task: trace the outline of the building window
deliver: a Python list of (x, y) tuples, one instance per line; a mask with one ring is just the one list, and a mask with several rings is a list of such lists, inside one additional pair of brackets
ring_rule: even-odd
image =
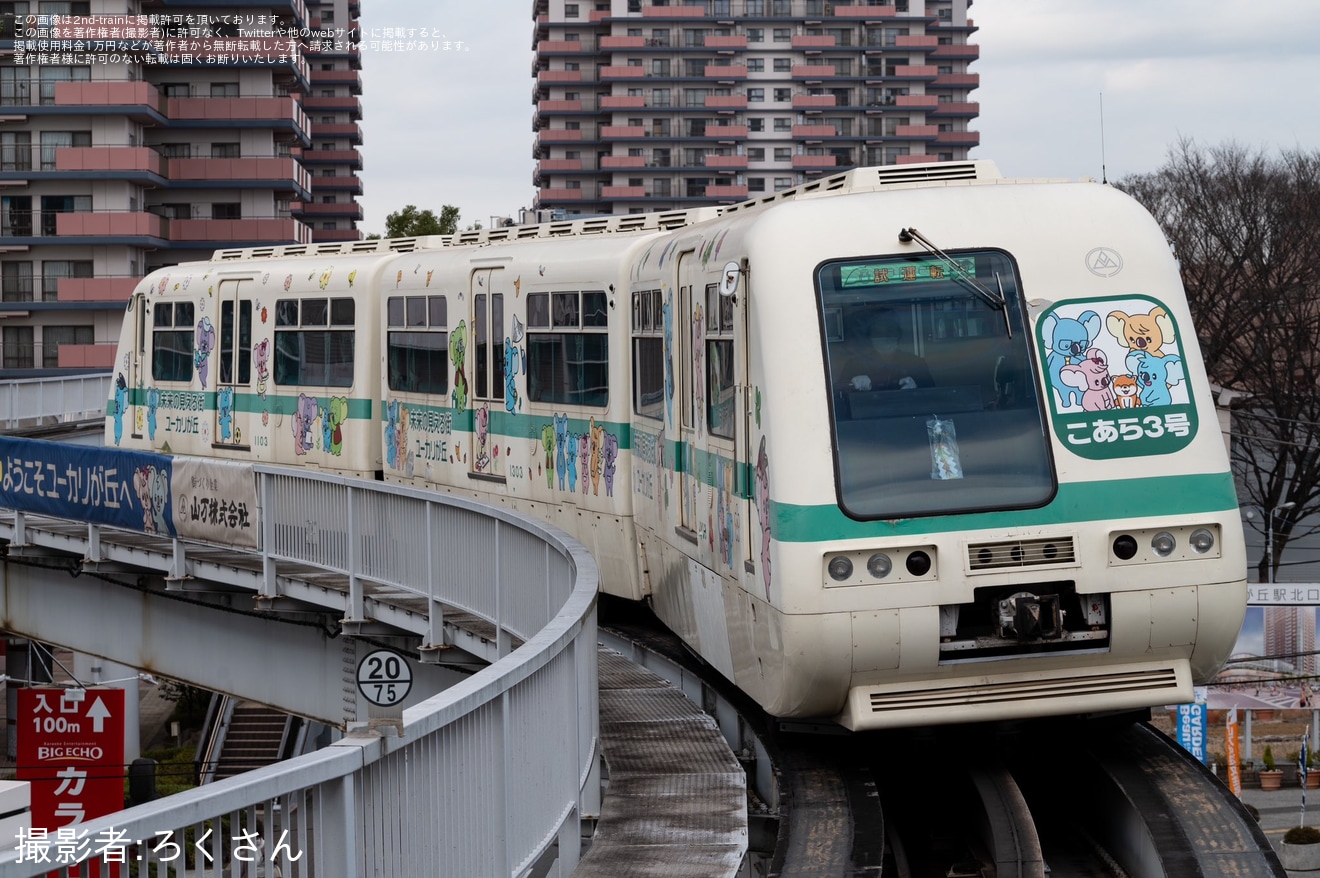
[(787, 73), (791, 72), (792, 60), (787, 58), (775, 58), (773, 64), (774, 72), (781, 73)]
[(48, 326), (42, 328), (42, 347), (43, 351), (42, 362), (43, 368), (58, 368), (59, 364), (58, 352), (61, 345), (65, 344), (78, 345), (90, 345), (94, 343), (94, 331), (92, 326)]
[(237, 202), (230, 203), (213, 203), (211, 206), (211, 218), (214, 220), (234, 220), (242, 218), (241, 209), (241, 204)]
[(749, 102), (764, 102), (765, 92), (764, 88), (749, 88), (747, 92), (747, 97)]
[(33, 301), (34, 290), (33, 277), (33, 265), (31, 261), (7, 261), (0, 264), (0, 301), (11, 302), (28, 302)]
[(746, 32), (747, 39), (749, 43), (760, 43), (764, 42), (764, 28), (748, 28)]
[(774, 180), (774, 191), (781, 191), (792, 187), (792, 179), (789, 177), (776, 177)]
[(527, 301), (527, 389), (529, 402), (605, 407), (608, 402), (608, 304), (605, 290), (592, 291), (539, 293), (530, 294)]
[(0, 136), (0, 171), (19, 171), (32, 170), (32, 159), (31, 136), (30, 132), (2, 132)]
[(791, 42), (791, 29), (787, 28), (773, 28), (773, 42)]
[(749, 162), (761, 162), (765, 160), (765, 149), (761, 147), (750, 147), (747, 151)]
[(230, 143), (211, 143), (211, 158), (239, 158), (241, 154), (240, 151), (240, 144), (236, 142)]
[(764, 192), (766, 188), (764, 178), (757, 177), (755, 178), (748, 178), (748, 184), (749, 192)]
[[(236, 81), (227, 83), (212, 83), (210, 86), (210, 96), (213, 98), (236, 98), (240, 96), (239, 85)], [(333, 90), (330, 95), (333, 96)]]
[(40, 164), (40, 170), (56, 170), (56, 154), (58, 149), (65, 148), (86, 148), (92, 146), (91, 131), (43, 131), (40, 135), (41, 153)]
[(787, 162), (791, 160), (791, 148), (788, 147), (774, 148), (774, 160), (777, 162)]
[(34, 365), (33, 328), (29, 326), (5, 326), (3, 330), (3, 369), (31, 369)]
[(764, 59), (758, 58), (752, 58), (747, 60), (747, 68), (749, 73), (759, 73), (764, 72), (765, 68), (764, 63)]
[(791, 88), (776, 88), (774, 91), (774, 101), (779, 102), (786, 102), (790, 101), (792, 96), (791, 92)]
[(59, 282), (61, 278), (93, 278), (93, 260), (43, 260), (41, 269), (42, 279), (41, 284), (43, 301), (57, 301)]
[(749, 128), (749, 132), (764, 132), (764, 118), (752, 118), (748, 120)]
[(355, 337), (355, 300), (350, 298), (286, 299), (276, 301), (274, 379), (276, 384), (324, 387), (351, 387), (353, 382)]
[(791, 132), (791, 118), (777, 117), (774, 120), (773, 130), (776, 132)]
[(445, 296), (410, 296), (388, 298), (387, 373), (388, 387), (394, 391), (440, 395), (448, 392), (448, 365), (447, 301)]
[(176, 381), (191, 382), (193, 374), (193, 353), (194, 333), (202, 331), (200, 326), (194, 327), (194, 304), (190, 301), (156, 302), (153, 311), (152, 353), (152, 378), (157, 381)]
[(579, 18), (579, 4), (574, 3), (572, 4), (565, 4), (564, 10), (565, 12), (565, 18)]

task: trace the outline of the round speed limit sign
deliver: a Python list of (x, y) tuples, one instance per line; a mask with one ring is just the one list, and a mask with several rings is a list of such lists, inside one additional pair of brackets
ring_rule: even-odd
[(410, 665), (404, 657), (392, 650), (378, 649), (363, 657), (357, 668), (357, 683), (360, 692), (371, 704), (388, 707), (400, 704), (407, 696), (412, 686), (412, 673)]

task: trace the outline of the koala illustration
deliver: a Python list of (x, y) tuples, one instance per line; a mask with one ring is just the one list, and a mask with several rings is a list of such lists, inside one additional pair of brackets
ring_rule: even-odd
[(1067, 407), (1073, 404), (1082, 402), (1083, 390), (1062, 380), (1061, 373), (1065, 366), (1078, 364), (1102, 329), (1102, 320), (1096, 312), (1087, 310), (1075, 319), (1051, 314), (1046, 317), (1042, 324), (1042, 333), (1050, 350), (1047, 360), (1052, 387), (1058, 392), (1060, 407)]
[(1163, 357), (1162, 344), (1175, 341), (1175, 331), (1172, 323), (1163, 307), (1156, 306), (1148, 314), (1129, 315), (1120, 311), (1109, 312), (1106, 323), (1106, 328), (1119, 342), (1132, 351), (1143, 351), (1155, 357)]
[(1135, 376), (1139, 389), (1141, 403), (1143, 407), (1161, 406), (1172, 404), (1171, 386), (1180, 383), (1185, 377), (1183, 365), (1179, 357), (1175, 355), (1157, 357), (1145, 351), (1133, 351), (1127, 355), (1125, 363), (1129, 371)]
[(1104, 353), (1099, 348), (1089, 348), (1078, 365), (1063, 365), (1060, 372), (1061, 381), (1069, 387), (1079, 389), (1083, 392), (1082, 399), (1082, 409), (1088, 411), (1101, 411), (1115, 408), (1115, 398), (1110, 386), (1111, 380), (1108, 370), (1108, 363)]

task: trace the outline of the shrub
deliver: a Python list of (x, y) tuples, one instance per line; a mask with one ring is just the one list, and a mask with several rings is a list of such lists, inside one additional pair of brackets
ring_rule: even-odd
[(1320, 830), (1315, 827), (1307, 826), (1298, 826), (1289, 829), (1283, 837), (1283, 842), (1291, 845), (1314, 844), (1320, 843)]
[(1271, 747), (1267, 745), (1263, 753), (1262, 759), (1266, 770), (1272, 771), (1276, 769), (1275, 759)]

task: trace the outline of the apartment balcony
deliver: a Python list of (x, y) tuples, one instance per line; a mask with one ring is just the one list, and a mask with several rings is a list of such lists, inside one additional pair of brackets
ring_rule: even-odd
[(896, 97), (894, 105), (899, 108), (922, 109), (931, 110), (937, 108), (940, 104), (937, 96), (933, 95), (901, 95)]
[(647, 164), (647, 160), (645, 156), (602, 156), (600, 162), (600, 166), (602, 170), (611, 169), (627, 169), (644, 168)]
[(359, 98), (351, 96), (335, 97), (315, 97), (308, 95), (301, 98), (301, 106), (306, 112), (329, 111), (349, 112), (351, 119), (360, 119), (362, 115), (361, 103)]
[(543, 129), (537, 132), (537, 141), (542, 144), (557, 143), (577, 143), (584, 140), (583, 131), (579, 129)]
[(311, 229), (301, 221), (291, 218), (254, 219), (228, 220), (204, 219), (174, 219), (167, 221), (170, 242), (196, 242), (209, 244), (214, 242), (287, 243), (311, 243)]
[[(287, 189), (294, 188), (307, 193), (310, 189), (310, 174), (293, 157), (251, 157), (247, 158), (177, 158), (167, 160), (168, 177), (171, 182), (199, 183), (221, 181), (228, 183), (241, 182), (257, 188)], [(314, 151), (319, 155), (330, 151)]]
[(165, 221), (155, 214), (144, 212), (117, 212), (73, 213), (56, 213), (55, 232), (58, 237), (143, 237), (162, 238)]
[(57, 300), (63, 302), (126, 302), (131, 296), (140, 278), (134, 277), (98, 277), (86, 278), (62, 277), (57, 279)]
[(708, 138), (713, 138), (721, 142), (733, 142), (747, 138), (749, 133), (749, 127), (745, 125), (707, 125), (704, 136)]
[(704, 159), (704, 166), (709, 169), (724, 171), (742, 170), (748, 168), (748, 157), (744, 155), (707, 155)]
[(836, 157), (832, 155), (793, 155), (792, 160), (792, 168), (799, 170), (812, 170), (831, 169), (836, 167)]
[(842, 19), (880, 20), (897, 17), (897, 7), (892, 5), (844, 6), (835, 5), (834, 10), (834, 17)]
[(980, 47), (974, 44), (956, 44), (952, 45), (939, 45), (927, 55), (930, 59), (949, 60), (965, 60), (969, 61), (979, 59)]
[(303, 164), (346, 164), (355, 170), (361, 170), (363, 165), (362, 157), (358, 151), (354, 149), (345, 150), (335, 149), (328, 150), (324, 149), (299, 150), (301, 160)]
[(748, 99), (746, 95), (708, 95), (705, 99), (704, 105), (706, 109), (725, 110), (745, 109), (748, 105)]
[(601, 126), (599, 134), (599, 140), (626, 139), (635, 139), (647, 137), (647, 129), (643, 126)]
[(577, 188), (542, 188), (539, 193), (538, 199), (541, 204), (549, 202), (579, 202), (584, 200), (584, 190)]
[(348, 139), (352, 144), (362, 144), (362, 131), (360, 126), (355, 123), (322, 123), (312, 122), (310, 134), (314, 138), (329, 138)]
[(291, 123), (296, 130), (306, 136), (310, 123), (306, 113), (293, 96), (278, 97), (253, 97), (221, 98), (203, 97), (169, 98), (164, 101), (165, 115), (172, 121), (198, 121), (222, 123), (243, 123), (244, 127), (264, 127), (261, 123), (276, 122)]
[(55, 149), (55, 172), (141, 172), (162, 175), (162, 160), (159, 154), (147, 147), (65, 147)]
[(314, 194), (345, 193), (360, 196), (364, 194), (364, 184), (357, 176), (339, 175), (333, 176), (310, 176), (311, 185), (309, 191)]
[(58, 346), (58, 369), (113, 370), (115, 363), (117, 345), (112, 343), (83, 345), (65, 343)]
[(537, 110), (541, 113), (560, 113), (569, 112), (582, 113), (582, 100), (554, 100), (546, 99), (537, 101)]
[(629, 96), (607, 95), (599, 98), (599, 105), (601, 110), (624, 109), (635, 109), (645, 107), (645, 98), (642, 96)]
[(974, 88), (979, 87), (979, 74), (973, 73), (966, 74), (939, 74), (934, 77), (933, 88)]
[(352, 228), (343, 229), (312, 229), (312, 243), (325, 243), (355, 241), (363, 240), (362, 232)]
[(538, 54), (560, 54), (569, 53), (578, 54), (584, 51), (582, 41), (554, 40), (540, 40), (536, 45), (535, 49)]
[(704, 4), (701, 6), (654, 6), (650, 5), (642, 6), (642, 18), (659, 19), (665, 18), (674, 19), (695, 19), (708, 17)]
[(940, 133), (937, 125), (896, 125), (888, 136), (900, 138), (923, 139), (933, 139)]
[(304, 220), (311, 220), (333, 218), (344, 218), (360, 221), (364, 219), (364, 213), (361, 205), (351, 201), (326, 203), (320, 202), (307, 202), (295, 201), (290, 203), (290, 211), (296, 215), (301, 215)]
[(939, 46), (938, 37), (933, 35), (900, 35), (895, 38), (893, 48), (904, 49), (933, 50)]
[(704, 67), (704, 76), (708, 79), (730, 82), (747, 79), (748, 71), (746, 65), (712, 65)]
[(558, 173), (580, 172), (583, 171), (583, 163), (581, 159), (543, 159), (537, 162), (537, 172)]
[[(157, 89), (150, 83), (139, 81), (91, 81), (85, 82), (59, 82), (54, 84), (54, 104), (58, 107), (76, 106), (85, 109), (89, 114), (101, 109), (137, 119), (158, 117), (162, 110), (162, 99)], [(11, 95), (7, 88), (3, 104), (9, 105)], [(15, 95), (22, 90), (14, 88)], [(40, 92), (39, 88), (33, 88), (33, 92)]]
[(820, 140), (824, 138), (838, 136), (834, 125), (794, 125), (791, 130), (792, 138), (796, 140), (803, 140), (807, 141)]
[(705, 37), (704, 44), (706, 49), (725, 50), (744, 50), (748, 48), (748, 41), (746, 35), (716, 35)]
[(579, 83), (583, 81), (581, 70), (542, 70), (537, 73), (537, 79), (538, 83), (543, 85), (561, 83)]
[(639, 36), (603, 36), (598, 43), (601, 50), (618, 50), (644, 48), (647, 43), (646, 38)]
[(810, 51), (818, 51), (829, 48), (835, 48), (838, 39), (832, 35), (793, 35), (791, 39), (791, 48), (795, 50)]
[(836, 69), (831, 65), (794, 65), (791, 69), (791, 77), (795, 80), (805, 80), (810, 81), (836, 77)]
[(646, 190), (644, 186), (606, 186), (601, 188), (601, 197), (607, 199), (633, 199), (646, 197)]
[(895, 156), (893, 163), (898, 165), (931, 163), (937, 161), (936, 156), (924, 154), (907, 154)]
[(313, 88), (333, 86), (347, 86), (352, 94), (360, 94), (362, 90), (361, 72), (354, 70), (327, 70), (311, 69), (310, 74), (310, 83)]
[(706, 197), (724, 200), (746, 200), (749, 195), (749, 190), (747, 185), (708, 185), (706, 188)]
[(979, 102), (941, 102), (929, 111), (931, 115), (945, 117), (949, 116), (960, 117), (974, 117), (979, 115)]
[(914, 79), (935, 80), (938, 75), (938, 67), (931, 65), (898, 65), (893, 69), (892, 78), (905, 79)]
[(935, 139), (936, 144), (941, 145), (948, 145), (966, 147), (974, 147), (980, 144), (979, 132), (971, 131), (964, 132), (938, 132)]
[(640, 79), (646, 77), (646, 69), (640, 65), (634, 66), (624, 65), (626, 66), (606, 66), (601, 68), (599, 74), (600, 80), (603, 82), (616, 79)]
[(835, 95), (799, 95), (794, 95), (792, 99), (792, 107), (795, 109), (815, 109), (832, 108), (837, 105)]

